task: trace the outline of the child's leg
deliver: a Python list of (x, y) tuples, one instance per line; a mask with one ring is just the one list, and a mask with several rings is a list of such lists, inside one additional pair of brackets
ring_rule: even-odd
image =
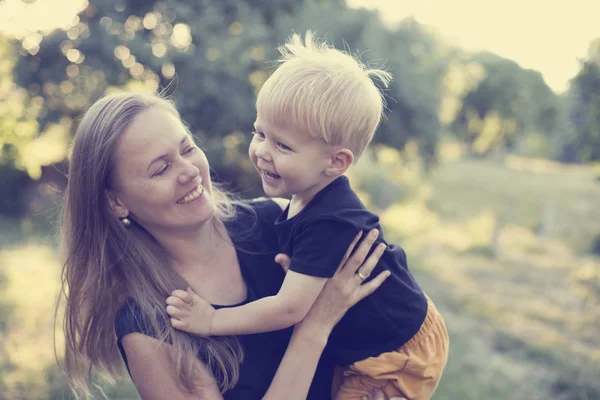
[(355, 362), (344, 373), (345, 377), (335, 400), (347, 400), (360, 399), (376, 387), (382, 389), (388, 398), (395, 396), (404, 397), (411, 400), (425, 400), (430, 399), (436, 389), (447, 361), (449, 344), (448, 335), (443, 319), (431, 301), (429, 301), (427, 316), (421, 328), (414, 337), (397, 351), (385, 353), (378, 356)]
[(394, 396), (400, 397), (404, 397), (403, 393), (399, 390), (389, 378), (393, 378), (403, 369), (407, 362), (407, 358), (405, 354), (398, 352), (388, 352), (380, 355), (356, 362), (343, 371), (343, 380), (339, 389), (334, 397), (335, 400), (361, 400), (376, 388), (381, 389), (388, 399)]
[[(334, 398), (336, 400), (361, 400), (364, 398), (376, 388), (383, 389), (389, 383), (384, 380), (378, 380), (366, 375), (361, 375), (353, 374), (351, 375), (345, 376), (344, 380), (339, 390)], [(390, 395), (386, 393), (386, 399), (390, 399)]]

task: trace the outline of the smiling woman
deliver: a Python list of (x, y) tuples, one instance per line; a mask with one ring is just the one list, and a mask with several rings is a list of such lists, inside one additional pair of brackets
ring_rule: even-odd
[[(108, 191), (111, 208), (115, 215), (122, 218), (132, 215), (129, 219), (143, 226), (155, 238), (160, 241), (173, 237), (173, 226), (196, 226), (201, 225), (213, 216), (215, 208), (215, 202), (212, 197), (212, 187), (209, 175), (208, 162), (203, 151), (195, 145), (190, 134), (176, 114), (167, 109), (155, 107), (144, 111), (134, 120), (119, 139), (116, 146), (116, 184)], [(207, 196), (202, 196), (206, 189)]]
[(164, 306), (166, 298), (173, 290), (190, 288), (217, 307), (230, 307), (274, 295), (282, 286), (284, 271), (275, 261), (277, 250), (274, 222), (285, 202), (281, 200), (232, 201), (211, 182), (207, 158), (196, 145), (171, 101), (150, 95), (123, 93), (102, 98), (86, 112), (75, 135), (62, 216), (62, 246), (66, 260), (63, 268), (62, 287), (65, 298), (66, 372), (75, 391), (88, 397), (91, 372), (96, 371), (115, 377), (120, 375), (123, 360), (138, 391), (143, 399), (305, 399), (330, 399), (334, 366), (331, 359), (321, 356), (331, 330), (349, 308), (380, 286), (386, 276), (382, 274), (365, 284), (355, 278), (358, 267), (368, 277), (382, 252), (376, 250), (366, 258), (374, 239), (372, 234), (360, 244), (352, 257), (348, 257), (359, 237), (350, 246), (339, 273), (330, 280), (304, 320), (293, 329), (260, 334), (203, 338), (173, 329)]
[[(197, 225), (216, 214), (225, 221), (233, 216), (233, 208), (220, 191), (210, 185), (207, 162), (202, 152), (195, 147), (173, 104), (166, 100), (146, 95), (121, 94), (105, 98), (90, 107), (78, 128), (74, 143), (63, 210), (62, 239), (66, 260), (63, 272), (63, 286), (68, 289), (65, 325), (66, 347), (66, 368), (74, 387), (87, 393), (86, 368), (91, 368), (89, 360), (98, 360), (96, 367), (113, 374), (120, 368), (120, 357), (114, 336), (114, 320), (118, 310), (130, 296), (147, 316), (145, 323), (153, 328), (160, 339), (170, 342), (175, 350), (174, 369), (186, 386), (192, 387), (193, 378), (191, 366), (201, 344), (188, 336), (165, 330), (155, 312), (164, 302), (164, 294), (181, 285), (181, 278), (169, 266), (171, 262), (163, 247), (157, 243), (161, 240), (177, 240), (177, 231), (166, 233), (177, 224)], [(228, 378), (237, 368), (242, 349), (236, 339), (211, 340), (209, 359), (219, 359), (220, 374)], [(188, 211), (176, 202), (203, 184), (213, 195), (198, 210)], [(225, 379), (222, 387), (229, 387), (229, 382)]]

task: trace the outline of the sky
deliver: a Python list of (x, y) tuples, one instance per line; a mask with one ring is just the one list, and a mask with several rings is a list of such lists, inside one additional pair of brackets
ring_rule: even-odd
[(421, 23), (433, 26), (447, 39), (467, 50), (487, 50), (515, 61), (523, 67), (540, 71), (549, 86), (559, 94), (568, 88), (568, 81), (575, 76), (579, 69), (579, 59), (586, 57), (590, 41), (600, 36), (600, 0), (506, 0), (500, 1), (476, 0), (348, 0), (348, 5), (379, 9), (382, 17), (389, 22), (399, 21), (411, 16)]
[[(600, 0), (559, 0), (554, 2), (547, 0), (506, 0), (500, 1), (478, 0), (347, 0), (349, 5), (378, 9), (385, 21), (394, 22), (411, 16), (420, 22), (434, 27), (448, 40), (467, 50), (488, 50), (515, 61), (523, 67), (540, 71), (551, 88), (559, 93), (567, 89), (569, 80), (574, 77), (579, 68), (578, 58), (585, 58), (590, 41), (600, 36)], [(84, 0), (38, 0), (30, 7), (21, 0), (0, 0), (0, 29), (20, 36), (29, 30), (50, 30), (56, 27), (69, 25), (75, 14), (82, 6)]]
[(82, 9), (85, 0), (37, 0), (32, 4), (22, 0), (0, 0), (0, 31), (19, 36), (34, 31), (49, 31), (58, 27), (70, 26), (70, 24), (77, 12)]

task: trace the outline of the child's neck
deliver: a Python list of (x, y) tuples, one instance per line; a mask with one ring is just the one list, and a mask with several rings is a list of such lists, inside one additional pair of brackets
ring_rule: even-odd
[(303, 192), (293, 194), (288, 209), (287, 220), (292, 218), (303, 210), (317, 194), (335, 180), (339, 177), (337, 176), (324, 179)]

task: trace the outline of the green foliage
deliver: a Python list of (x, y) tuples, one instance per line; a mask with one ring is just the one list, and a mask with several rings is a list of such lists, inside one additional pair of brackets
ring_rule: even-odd
[(563, 158), (569, 161), (578, 161), (583, 162), (600, 161), (600, 37), (591, 43), (588, 59), (582, 62), (581, 69), (572, 82), (572, 89), (570, 95), (571, 107), (570, 120), (573, 125), (574, 131), (564, 149)]
[(598, 256), (600, 256), (600, 234), (594, 238), (594, 239), (592, 243), (591, 250), (592, 253)]
[[(15, 157), (10, 155), (12, 149), (14, 153), (14, 148), (6, 144), (2, 150), (2, 156), (0, 159), (0, 216), (10, 217), (16, 219), (24, 216), (28, 210), (26, 200), (26, 192), (22, 189), (26, 188), (31, 181), (27, 173), (19, 169), (14, 168), (10, 161)], [(3, 159), (8, 161), (5, 163), (2, 162)]]
[(538, 132), (548, 137), (556, 132), (559, 127), (560, 105), (558, 98), (546, 84), (539, 72), (521, 68), (516, 62), (486, 52), (477, 54), (464, 61), (483, 68), (483, 77), (463, 98), (462, 105), (452, 126), (452, 130), (462, 139), (472, 153), (485, 154), (495, 150), (514, 150), (525, 135), (530, 132)]
[(447, 67), (448, 57), (444, 45), (423, 26), (412, 19), (407, 19), (392, 27), (385, 26), (377, 13), (361, 9), (356, 10), (344, 9), (339, 1), (322, 2), (314, 1), (307, 1), (305, 7), (292, 17), (280, 20), (277, 36), (283, 39), (292, 31), (303, 32), (308, 29), (314, 29), (319, 35), (324, 36), (338, 48), (346, 49), (356, 55), (367, 65), (387, 68), (393, 75), (391, 86), (384, 92), (387, 103), (386, 117), (374, 138), (374, 143), (379, 143), (401, 150), (411, 141), (418, 144), (420, 153), (426, 163), (431, 164), (435, 161), (436, 148), (439, 141), (440, 129), (438, 114), (443, 78)]
[[(17, 83), (43, 102), (44, 110), (37, 118), (41, 130), (60, 119), (73, 121), (96, 99), (109, 89), (116, 87), (140, 87), (150, 91), (165, 88), (174, 99), (183, 117), (202, 143), (211, 143), (216, 152), (211, 158), (213, 168), (236, 184), (256, 182), (255, 173), (247, 173), (217, 155), (227, 153), (222, 140), (235, 132), (250, 131), (255, 117), (254, 102), (256, 92), (270, 74), (270, 60), (277, 58), (276, 48), (292, 33), (311, 29), (337, 46), (358, 54), (368, 64), (387, 67), (394, 75), (392, 86), (386, 92), (389, 110), (387, 119), (374, 140), (401, 150), (410, 140), (416, 143), (427, 162), (434, 162), (439, 129), (437, 114), (440, 88), (446, 61), (440, 54), (438, 41), (412, 19), (392, 28), (385, 27), (376, 12), (350, 9), (340, 0), (287, 0), (254, 2), (249, 0), (187, 1), (91, 0), (74, 25), (66, 31), (56, 31), (42, 39), (40, 45), (19, 58), (14, 72)], [(247, 138), (240, 146), (247, 146)]]

